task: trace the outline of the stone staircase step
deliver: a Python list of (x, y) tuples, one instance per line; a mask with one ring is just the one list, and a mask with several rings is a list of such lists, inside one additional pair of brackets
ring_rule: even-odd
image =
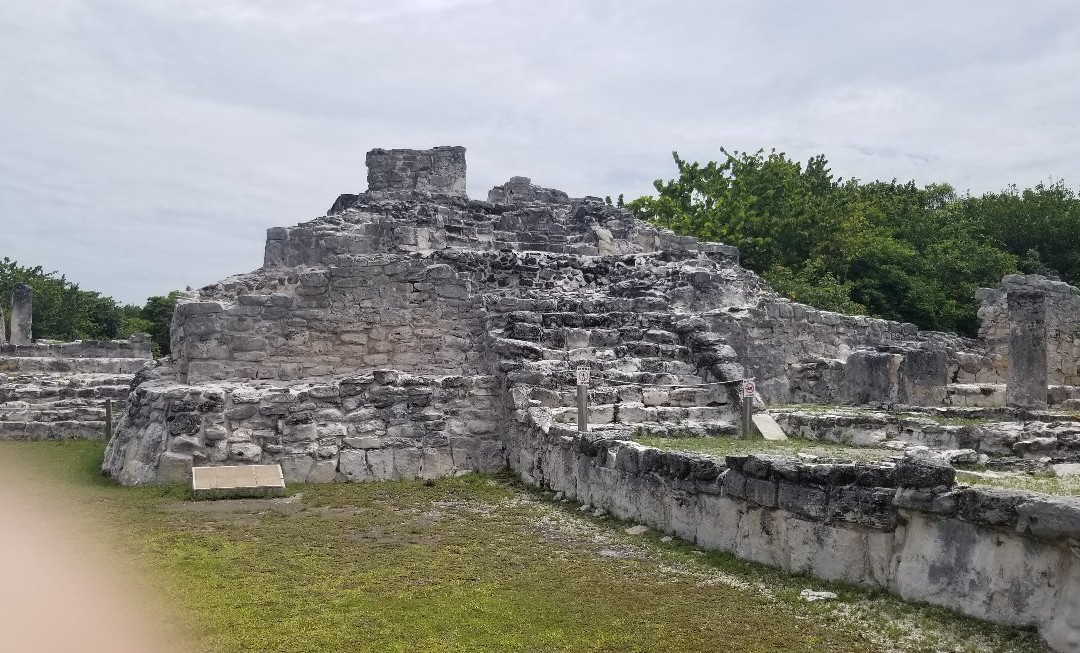
[(104, 439), (105, 421), (71, 421), (49, 422), (0, 421), (0, 441), (83, 439)]
[[(47, 404), (43, 405), (26, 404), (22, 402), (13, 402), (0, 405), (0, 421), (25, 421), (52, 422), (82, 420), (104, 420), (106, 408), (95, 406), (61, 407), (57, 408)], [(116, 413), (116, 407), (114, 407), (114, 416)]]
[[(685, 422), (729, 422), (733, 420), (734, 410), (728, 407), (716, 406), (690, 406), (686, 407), (668, 406), (650, 406), (634, 403), (622, 403), (618, 404), (589, 404), (589, 424), (621, 424), (632, 425), (644, 423), (657, 423), (675, 425)], [(552, 407), (553, 420), (562, 423), (577, 423), (577, 407)]]
[(0, 388), (0, 406), (7, 402), (20, 401), (43, 403), (74, 399), (97, 400), (113, 399), (115, 401), (124, 400), (128, 397), (129, 387), (125, 386), (58, 387), (23, 386), (9, 389)]
[(39, 357), (6, 357), (0, 360), (0, 373), (9, 372), (38, 373), (88, 373), (111, 374), (135, 374), (149, 361), (145, 359), (129, 358), (61, 358)]

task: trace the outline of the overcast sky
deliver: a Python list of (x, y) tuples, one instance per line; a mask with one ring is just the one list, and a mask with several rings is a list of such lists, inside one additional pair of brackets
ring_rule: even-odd
[(949, 182), (974, 193), (1062, 178), (1076, 189), (1080, 146), (1080, 3), (1069, 2), (830, 2), (387, 0), (0, 0), (0, 255), (61, 272), (82, 285), (133, 303), (189, 285), (197, 287), (260, 266), (266, 228), (302, 222), (324, 213), (339, 193), (365, 190), (364, 152), (374, 147), (467, 146), (469, 195), (482, 199), (490, 187), (518, 173), (574, 196), (649, 193), (652, 179), (673, 176), (672, 149), (693, 160), (716, 159), (719, 149), (777, 148), (800, 160), (824, 152), (836, 176)]

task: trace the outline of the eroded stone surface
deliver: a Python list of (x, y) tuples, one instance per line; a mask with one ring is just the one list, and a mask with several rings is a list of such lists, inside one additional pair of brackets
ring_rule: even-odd
[(32, 330), (33, 296), (33, 289), (26, 283), (16, 283), (13, 287), (11, 302), (11, 308), (10, 341), (12, 345), (30, 345), (33, 340)]
[[(286, 480), (316, 482), (433, 478), (466, 471), (512, 468), (524, 481), (551, 488), (597, 514), (612, 514), (748, 559), (821, 578), (874, 586), (985, 618), (1070, 633), (1071, 621), (1060, 616), (1074, 600), (1047, 580), (1065, 571), (1069, 545), (1080, 532), (1077, 505), (1041, 495), (958, 487), (949, 458), (1001, 448), (1020, 455), (1042, 455), (1047, 448), (1072, 447), (1070, 436), (1020, 425), (997, 436), (923, 424), (918, 431), (950, 455), (912, 455), (878, 463), (812, 462), (769, 456), (729, 456), (725, 460), (647, 448), (624, 439), (630, 433), (662, 430), (667, 435), (713, 435), (735, 432), (740, 381), (753, 375), (762, 401), (837, 402), (891, 408), (906, 403), (945, 405), (996, 396), (1006, 372), (985, 341), (920, 331), (912, 325), (822, 311), (783, 299), (739, 263), (735, 248), (683, 237), (640, 221), (595, 197), (575, 199), (517, 176), (478, 202), (466, 198), (463, 148), (375, 151), (369, 154), (369, 191), (340, 196), (326, 216), (292, 227), (268, 229), (263, 268), (193, 291), (179, 301), (172, 327), (173, 361), (139, 372), (127, 411), (108, 446), (103, 469), (125, 484), (184, 481), (194, 465), (280, 463)], [(589, 366), (590, 434), (574, 430), (575, 368)], [(908, 439), (894, 420), (858, 424), (860, 445)], [(790, 431), (808, 426), (792, 418), (783, 426)]]

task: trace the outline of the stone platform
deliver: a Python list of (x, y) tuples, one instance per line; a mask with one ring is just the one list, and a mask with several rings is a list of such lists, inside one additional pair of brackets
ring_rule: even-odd
[(80, 341), (69, 343), (38, 343), (0, 346), (0, 440), (41, 440), (78, 438), (107, 439), (106, 404), (111, 404), (114, 425), (126, 411), (129, 389), (137, 371), (151, 360), (149, 337), (138, 334), (127, 341)]

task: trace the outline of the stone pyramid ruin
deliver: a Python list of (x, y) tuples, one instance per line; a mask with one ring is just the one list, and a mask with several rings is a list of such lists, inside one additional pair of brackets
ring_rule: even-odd
[[(910, 324), (822, 311), (782, 298), (740, 263), (736, 248), (672, 234), (593, 197), (575, 198), (515, 176), (479, 201), (466, 196), (465, 149), (438, 146), (430, 150), (373, 150), (367, 155), (368, 191), (340, 196), (326, 215), (298, 225), (268, 229), (263, 266), (190, 293), (179, 301), (172, 325), (172, 358), (142, 369), (133, 381), (127, 408), (107, 446), (103, 470), (125, 485), (190, 482), (193, 466), (279, 463), (289, 483), (434, 478), (469, 471), (513, 470), (521, 479), (625, 519), (632, 519), (713, 549), (811, 576), (870, 586), (1002, 623), (1038, 628), (1058, 650), (1072, 650), (1080, 625), (1080, 500), (1026, 492), (963, 486), (941, 456), (905, 456), (875, 463), (755, 455), (718, 458), (646, 447), (634, 441), (638, 436), (736, 436), (743, 379), (755, 378), (757, 408), (769, 406), (780, 425), (805, 437), (1022, 456), (1021, 443), (1035, 442), (1047, 459), (1080, 461), (1080, 422), (1047, 407), (1080, 408), (1080, 289), (1037, 277), (1007, 277), (1001, 288), (981, 290), (983, 329), (978, 339), (920, 330)], [(578, 432), (575, 369), (590, 368), (588, 432)], [(942, 424), (937, 415), (997, 416), (1011, 424), (999, 427)], [(792, 409), (784, 403), (861, 407), (860, 412)]]

